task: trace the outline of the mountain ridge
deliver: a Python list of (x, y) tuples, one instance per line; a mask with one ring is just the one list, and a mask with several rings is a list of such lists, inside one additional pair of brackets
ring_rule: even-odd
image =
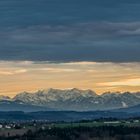
[(116, 92), (107, 92), (100, 95), (96, 94), (94, 91), (90, 90), (81, 90), (76, 88), (70, 89), (65, 89), (63, 90), (59, 89), (55, 89), (51, 88), (47, 90), (39, 90), (33, 93), (27, 92), (24, 91), (24, 92), (18, 94), (12, 98), (8, 98), (7, 96), (2, 96), (0, 99), (0, 101), (7, 100), (13, 102), (21, 102), (27, 105), (39, 106), (45, 108), (52, 108), (56, 110), (63, 111), (61, 110), (76, 111), (86, 111), (105, 110), (109, 110), (123, 108), (131, 107), (136, 105), (140, 104), (140, 92), (133, 93), (127, 92), (122, 93)]

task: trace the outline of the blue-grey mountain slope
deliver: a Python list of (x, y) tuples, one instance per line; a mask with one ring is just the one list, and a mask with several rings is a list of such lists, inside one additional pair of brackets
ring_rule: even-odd
[(29, 105), (28, 103), (28, 105), (20, 101), (14, 101), (2, 100), (4, 101), (0, 101), (0, 111), (6, 111), (4, 112), (11, 111), (19, 111), (28, 112), (45, 111), (53, 110), (54, 109), (50, 109), (46, 107), (37, 106), (33, 105)]

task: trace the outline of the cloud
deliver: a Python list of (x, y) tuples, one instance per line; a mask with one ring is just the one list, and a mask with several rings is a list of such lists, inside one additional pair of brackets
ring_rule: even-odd
[(55, 68), (51, 67), (53, 68), (49, 67), (50, 68), (38, 68), (37, 70), (37, 68), (31, 71), (44, 71), (52, 73), (56, 73), (69, 72), (77, 72), (79, 70), (74, 69), (70, 68), (72, 69), (64, 68)]
[(118, 1), (114, 0), (103, 1), (101, 2), (98, 0), (90, 1), (92, 0), (72, 0), (68, 1), (64, 0), (39, 0), (25, 0), (23, 1), (15, 0), (11, 2), (11, 0), (7, 0), (5, 1), (0, 1), (0, 19), (0, 60), (37, 61), (47, 61), (60, 63), (61, 62), (93, 61), (102, 62), (140, 62), (140, 56), (139, 54), (140, 50), (140, 22), (139, 18), (140, 12), (140, 2), (137, 0)]
[(26, 62), (35, 61), (65, 62), (86, 61), (109, 62), (140, 62), (140, 54), (139, 56), (140, 49), (139, 45), (140, 45), (139, 39), (140, 39), (139, 33), (140, 27), (140, 22), (125, 23), (121, 23), (101, 22), (99, 23), (93, 22), (91, 23), (79, 23), (68, 25), (60, 25), (52, 26), (48, 25), (42, 26), (31, 26), (24, 28), (7, 28), (9, 29), (4, 28), (0, 33), (1, 34), (0, 41), (0, 60), (25, 60)]
[(139, 86), (140, 84), (140, 78), (136, 78), (134, 79), (130, 79), (124, 80), (113, 82), (111, 82), (99, 83), (96, 85), (101, 86)]
[(12, 75), (14, 73), (7, 71), (0, 71), (0, 75)]
[(0, 75), (4, 76), (8, 75), (6, 76), (10, 75), (13, 75), (25, 73), (28, 71), (25, 69), (20, 69), (18, 70), (0, 70)]
[(19, 92), (26, 91), (50, 88), (50, 87), (55, 88), (70, 88), (75, 87), (79, 88), (92, 89), (96, 91), (97, 93), (101, 93), (107, 91), (136, 91), (140, 90), (139, 83), (140, 85), (140, 63), (108, 63), (102, 62), (104, 63), (94, 62), (82, 62), (60, 63), (55, 63), (35, 61), (0, 61), (0, 88), (1, 92), (9, 91), (11, 94)]
[[(77, 42), (90, 41), (94, 40), (95, 41), (109, 39), (113, 39), (121, 37), (126, 37), (132, 35), (139, 35), (140, 26), (140, 22), (118, 22), (120, 23), (112, 22), (90, 22), (88, 23), (78, 23), (66, 25), (54, 25), (56, 26), (48, 25), (29, 26), (22, 28), (24, 27), (16, 28), (8, 28), (10, 29), (4, 28), (6, 29), (1, 30), (0, 35), (1, 33), (1, 40), (7, 40), (12, 43), (20, 43), (24, 44), (29, 43), (33, 44), (40, 43), (40, 45), (45, 44), (54, 44), (69, 43), (72, 41)], [(85, 40), (80, 40), (83, 39)]]

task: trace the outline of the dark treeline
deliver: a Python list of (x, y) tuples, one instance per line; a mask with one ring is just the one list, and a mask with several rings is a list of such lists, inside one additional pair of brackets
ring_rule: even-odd
[(4, 137), (0, 137), (0, 140), (140, 140), (140, 127), (136, 127), (118, 126), (108, 126), (90, 127), (84, 127), (78, 126), (80, 127), (74, 127), (60, 128), (44, 129), (46, 130), (39, 129), (38, 131), (34, 132), (33, 132), (30, 130), (25, 134), (23, 136), (7, 137), (7, 138), (3, 136)]

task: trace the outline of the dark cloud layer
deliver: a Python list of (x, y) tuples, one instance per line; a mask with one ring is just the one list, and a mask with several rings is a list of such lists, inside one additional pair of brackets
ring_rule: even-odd
[(16, 0), (1, 0), (0, 3), (0, 60), (21, 60), (44, 61), (66, 62), (73, 61), (90, 61), (113, 62), (140, 62), (140, 21), (139, 17), (140, 13), (140, 2), (137, 0), (132, 1), (128, 0), (110, 0), (106, 1), (96, 0), (26, 0), (22, 1)]

